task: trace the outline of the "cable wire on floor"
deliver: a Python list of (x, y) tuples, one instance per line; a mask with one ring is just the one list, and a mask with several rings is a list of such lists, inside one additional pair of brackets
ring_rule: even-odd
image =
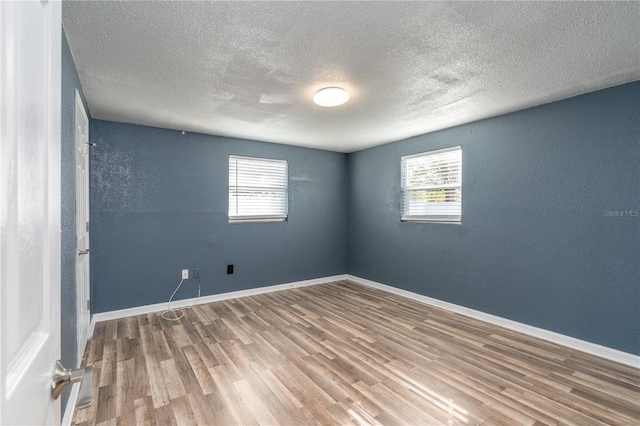
[[(167, 310), (163, 311), (161, 315), (163, 319), (170, 321), (176, 321), (180, 319), (184, 316), (184, 311), (179, 308), (175, 309), (171, 309), (170, 306), (172, 302), (175, 295), (181, 287), (185, 279), (181, 279), (181, 280), (168, 301)], [(198, 303), (201, 296), (201, 284), (200, 277), (198, 277), (198, 295), (196, 299), (187, 309), (191, 309), (194, 305)], [(166, 314), (173, 312), (174, 318), (167, 317)]]

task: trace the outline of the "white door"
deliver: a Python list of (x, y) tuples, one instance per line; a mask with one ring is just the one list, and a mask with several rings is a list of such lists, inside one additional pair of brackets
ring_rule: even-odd
[(76, 227), (77, 245), (76, 268), (77, 315), (78, 323), (78, 360), (81, 361), (84, 349), (90, 333), (90, 319), (88, 302), (90, 297), (90, 283), (89, 220), (89, 176), (88, 172), (89, 164), (89, 142), (88, 138), (89, 126), (89, 121), (80, 96), (76, 89), (75, 96), (75, 149), (76, 171)]
[(53, 363), (60, 355), (60, 246), (61, 224), (60, 200), (61, 172), (60, 165), (61, 3), (57, 1), (4, 2), (0, 3), (0, 203), (0, 424), (54, 424), (60, 422), (60, 403), (51, 399), (51, 375)]

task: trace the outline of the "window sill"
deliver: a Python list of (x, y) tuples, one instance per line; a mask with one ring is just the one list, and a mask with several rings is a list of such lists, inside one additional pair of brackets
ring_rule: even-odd
[(232, 224), (235, 223), (241, 223), (262, 222), (283, 222), (287, 221), (287, 216), (267, 217), (263, 216), (257, 217), (246, 216), (244, 217), (230, 217), (228, 223)]
[(429, 223), (452, 224), (458, 224), (458, 225), (462, 224), (461, 218), (445, 218), (447, 217), (439, 218), (427, 218), (416, 216), (404, 216), (401, 218), (401, 222)]

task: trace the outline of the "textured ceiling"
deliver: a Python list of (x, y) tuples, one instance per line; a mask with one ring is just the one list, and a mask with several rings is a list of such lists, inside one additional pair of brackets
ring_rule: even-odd
[[(63, 2), (64, 25), (92, 118), (349, 152), (634, 80), (640, 79), (640, 2), (233, 2), (135, 1), (79, 2)], [(351, 101), (338, 108), (323, 108), (311, 102), (316, 90), (328, 86), (340, 86), (350, 91)]]

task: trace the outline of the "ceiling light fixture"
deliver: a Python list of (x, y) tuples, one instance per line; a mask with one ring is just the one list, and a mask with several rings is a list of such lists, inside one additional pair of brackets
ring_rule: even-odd
[(345, 103), (349, 100), (349, 96), (348, 92), (341, 88), (335, 87), (328, 87), (320, 90), (315, 94), (313, 99), (316, 104), (325, 107), (333, 107), (341, 105)]

